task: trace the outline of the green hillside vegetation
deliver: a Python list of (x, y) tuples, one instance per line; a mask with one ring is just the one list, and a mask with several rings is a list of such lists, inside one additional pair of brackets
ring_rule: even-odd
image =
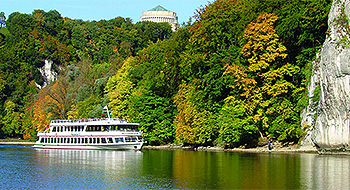
[[(303, 130), (300, 124), (300, 111), (307, 105), (306, 88), (312, 61), (325, 39), (328, 27), (327, 22), (331, 1), (322, 0), (306, 1), (296, 1), (276, 0), (268, 1), (218, 0), (197, 10), (193, 23), (189, 22), (175, 32), (165, 23), (141, 22), (134, 24), (129, 20), (119, 17), (111, 20), (87, 21), (64, 18), (56, 11), (45, 12), (37, 9), (31, 14), (11, 13), (6, 22), (6, 32), (1, 32), (0, 44), (1, 52), (0, 68), (1, 126), (0, 137), (18, 137), (35, 140), (37, 130), (45, 129), (51, 119), (83, 118), (100, 117), (104, 106), (108, 104), (113, 113), (113, 117), (125, 118), (139, 123), (145, 139), (151, 144), (184, 143), (184, 144), (235, 147), (243, 145), (247, 147), (262, 145), (270, 140), (297, 143), (303, 135)], [(51, 60), (58, 75), (57, 80), (46, 87), (39, 90), (34, 83), (41, 84), (45, 82), (38, 69), (44, 65), (44, 60)]]

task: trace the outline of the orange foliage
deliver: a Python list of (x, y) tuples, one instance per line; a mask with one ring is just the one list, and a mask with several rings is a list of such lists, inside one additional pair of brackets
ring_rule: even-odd
[(33, 107), (33, 122), (34, 127), (38, 130), (42, 130), (46, 128), (50, 121), (50, 119), (65, 119), (67, 115), (68, 109), (71, 105), (70, 101), (67, 97), (67, 86), (66, 82), (64, 78), (60, 78), (50, 87), (43, 88), (39, 93), (39, 96), (35, 103)]

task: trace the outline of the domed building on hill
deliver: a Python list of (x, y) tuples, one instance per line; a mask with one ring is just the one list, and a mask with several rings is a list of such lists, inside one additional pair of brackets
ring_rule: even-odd
[(172, 30), (174, 31), (178, 23), (178, 18), (176, 12), (170, 11), (159, 5), (158, 6), (151, 9), (142, 13), (142, 15), (140, 19), (140, 21), (144, 21), (161, 22), (167, 22), (172, 26)]

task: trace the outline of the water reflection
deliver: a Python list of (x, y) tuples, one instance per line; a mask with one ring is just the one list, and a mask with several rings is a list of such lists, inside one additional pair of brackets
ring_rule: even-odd
[(178, 185), (177, 186), (188, 188), (203, 188), (238, 189), (254, 189), (258, 188), (273, 189), (279, 188), (286, 189), (296, 188), (300, 187), (299, 180), (300, 167), (296, 161), (295, 162), (297, 155), (279, 155), (259, 154), (224, 153), (201, 152), (190, 152), (185, 151), (181, 152), (176, 152), (175, 156), (174, 171), (174, 176)]
[[(137, 171), (133, 170), (139, 166), (142, 159), (142, 152), (128, 151), (109, 151), (87, 150), (37, 150), (36, 153), (37, 174), (39, 178), (44, 179), (46, 184), (42, 187), (46, 187), (50, 184), (55, 184), (59, 186), (52, 186), (55, 188), (62, 188), (61, 184), (65, 188), (82, 188), (86, 187), (95, 189), (96, 188), (104, 188), (108, 187), (119, 188), (129, 188), (133, 187), (132, 181), (137, 181), (135, 178)], [(41, 187), (41, 183), (37, 183), (36, 186)]]
[(301, 166), (302, 169), (301, 176), (302, 187), (306, 189), (350, 189), (350, 181), (349, 183), (350, 175), (350, 155), (302, 155)]

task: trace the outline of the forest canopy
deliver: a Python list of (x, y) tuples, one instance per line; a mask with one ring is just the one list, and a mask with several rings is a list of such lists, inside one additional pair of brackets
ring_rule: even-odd
[[(110, 20), (86, 21), (62, 17), (58, 11), (34, 10), (32, 14), (12, 13), (8, 17), (0, 30), (0, 110), (1, 124), (0, 137), (20, 137), (26, 139), (36, 139), (36, 132), (45, 128), (51, 119), (88, 118), (101, 116), (104, 105), (108, 105), (112, 111), (112, 117), (126, 118), (139, 123), (145, 139), (151, 144), (181, 143), (195, 145), (203, 145), (233, 147), (242, 146), (258, 146), (272, 140), (297, 143), (304, 134), (300, 119), (300, 112), (307, 105), (306, 88), (312, 62), (325, 39), (328, 27), (327, 22), (331, 1), (326, 0), (298, 1), (275, 0), (267, 1), (225, 0), (217, 0), (197, 9), (192, 21), (185, 24), (174, 32), (168, 23), (140, 22), (134, 24), (128, 19), (118, 17)], [(43, 67), (50, 63), (54, 81), (48, 81), (43, 75)]]

